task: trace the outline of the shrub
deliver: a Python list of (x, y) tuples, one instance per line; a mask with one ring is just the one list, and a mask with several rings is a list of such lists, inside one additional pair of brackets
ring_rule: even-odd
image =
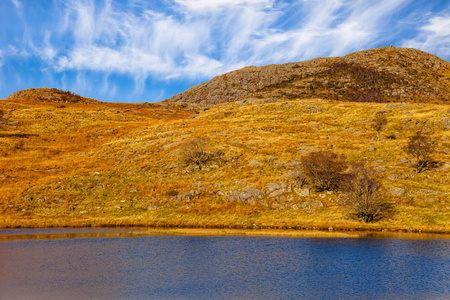
[(381, 182), (374, 177), (374, 171), (371, 167), (366, 167), (361, 163), (352, 166), (351, 170), (346, 176), (343, 185), (343, 189), (347, 196), (346, 205), (352, 210), (354, 215), (360, 220), (367, 223), (377, 221), (385, 216), (389, 212), (390, 208), (388, 202), (384, 201), (379, 191), (382, 185)]
[(374, 119), (372, 121), (372, 127), (376, 132), (377, 130), (377, 138), (379, 141), (380, 135), (380, 131), (383, 130), (384, 126), (387, 124), (387, 120), (383, 111), (378, 111), (375, 115)]
[(207, 163), (209, 161), (213, 158), (213, 154), (206, 152), (207, 144), (207, 140), (203, 138), (195, 138), (197, 139), (192, 139), (187, 142), (184, 149), (184, 160), (187, 165), (195, 164), (201, 170)]
[(340, 156), (330, 151), (315, 151), (301, 158), (301, 168), (309, 183), (318, 191), (330, 191), (338, 189), (342, 180), (343, 172), (347, 167), (344, 156)]
[(424, 134), (419, 131), (413, 136), (409, 137), (408, 142), (405, 148), (406, 152), (411, 155), (415, 158), (415, 166), (417, 173), (420, 173), (428, 168), (432, 166), (433, 162), (430, 155), (434, 152), (434, 145), (429, 136)]

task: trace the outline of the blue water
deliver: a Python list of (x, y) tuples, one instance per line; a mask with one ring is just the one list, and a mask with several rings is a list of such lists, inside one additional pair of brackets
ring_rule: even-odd
[(450, 299), (450, 239), (419, 240), (403, 239), (329, 239), (307, 238), (154, 236), (136, 237), (108, 237), (38, 240), (13, 240), (0, 242), (0, 299)]

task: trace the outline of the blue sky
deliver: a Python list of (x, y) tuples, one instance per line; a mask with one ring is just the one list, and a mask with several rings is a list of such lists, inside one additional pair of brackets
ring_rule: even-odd
[(421, 49), (450, 61), (450, 0), (363, 0), (359, 1), (335, 0), (148, 0), (0, 0), (0, 100), (15, 91), (26, 88), (53, 87), (74, 92), (80, 95), (104, 101), (127, 102), (157, 102), (184, 91), (193, 85), (207, 81), (214, 76), (249, 65), (261, 65), (305, 60), (317, 57), (341, 56), (354, 51), (390, 45)]

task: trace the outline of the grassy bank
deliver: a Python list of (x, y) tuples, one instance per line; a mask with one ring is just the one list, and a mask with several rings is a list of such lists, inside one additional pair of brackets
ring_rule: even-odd
[[(156, 105), (147, 106), (110, 104), (65, 104), (62, 109), (55, 104), (13, 101), (1, 101), (1, 108), (10, 112), (10, 120), (18, 121), (19, 125), (5, 125), (0, 133), (1, 154), (0, 159), (0, 228), (32, 227), (67, 227), (142, 226), (218, 228), (276, 228), (353, 230), (436, 232), (450, 232), (450, 165), (450, 134), (446, 121), (450, 116), (449, 107), (445, 105), (423, 104), (386, 104), (346, 103), (316, 99), (267, 103), (260, 99), (251, 104), (225, 104), (198, 112), (187, 107)], [(328, 150), (345, 156), (348, 163), (362, 162), (373, 167), (382, 183), (383, 197), (393, 205), (393, 212), (377, 223), (367, 224), (353, 218), (348, 208), (342, 205), (346, 196), (340, 192), (318, 192), (306, 185), (307, 193), (299, 194), (294, 191), (294, 173), (299, 170), (301, 157), (316, 150)], [(437, 148), (432, 158), (438, 162), (436, 167), (419, 174), (415, 172), (413, 159), (406, 154), (404, 148), (409, 137), (419, 130), (428, 134)], [(205, 151), (218, 154), (200, 169), (196, 165), (186, 164), (184, 153), (190, 140), (200, 138), (205, 141)], [(379, 138), (371, 126), (372, 119), (378, 111), (384, 111), (388, 121)], [(244, 199), (240, 196), (248, 187), (260, 191), (255, 197)], [(396, 194), (393, 189), (403, 191)]]

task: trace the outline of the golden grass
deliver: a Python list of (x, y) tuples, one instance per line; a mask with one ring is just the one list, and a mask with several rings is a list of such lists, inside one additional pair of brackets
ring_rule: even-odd
[[(448, 106), (428, 104), (388, 104), (346, 103), (316, 100), (288, 101), (254, 105), (224, 104), (202, 111), (194, 118), (188, 118), (196, 112), (176, 105), (156, 104), (144, 105), (103, 103), (87, 104), (64, 104), (66, 108), (58, 108), (56, 104), (11, 100), (0, 102), (0, 108), (11, 113), (11, 119), (21, 122), (17, 127), (5, 126), (0, 133), (0, 227), (159, 226), (186, 227), (279, 228), (384, 230), (382, 229), (430, 232), (450, 232), (450, 181), (448, 164), (417, 175), (409, 162), (400, 161), (408, 158), (403, 149), (408, 137), (420, 129), (428, 130), (437, 145), (436, 159), (443, 163), (450, 161), (450, 132), (442, 126), (441, 119), (449, 117)], [(378, 169), (383, 182), (385, 197), (393, 202), (395, 210), (393, 216), (374, 224), (365, 224), (349, 218), (346, 208), (337, 204), (341, 194), (311, 192), (310, 197), (296, 197), (291, 201), (298, 209), (276, 209), (271, 206), (275, 200), (267, 198), (268, 206), (231, 202), (227, 202), (224, 194), (250, 187), (263, 190), (269, 182), (283, 182), (288, 186), (292, 183), (286, 175), (297, 168), (296, 161), (309, 152), (325, 148), (346, 155), (349, 163), (362, 161)], [(221, 151), (226, 154), (212, 163), (212, 168), (200, 171), (184, 165), (182, 156), (187, 140), (200, 137), (208, 139), (210, 152)], [(376, 112), (384, 109), (388, 122), (379, 142), (370, 124)], [(387, 189), (393, 187), (405, 188), (406, 196), (392, 197)], [(304, 209), (302, 204), (318, 199), (324, 205), (313, 210)], [(176, 199), (169, 191), (180, 194), (196, 191), (190, 199)], [(387, 139), (387, 135), (393, 135), (396, 139)], [(377, 151), (369, 151), (369, 147), (375, 147)]]

